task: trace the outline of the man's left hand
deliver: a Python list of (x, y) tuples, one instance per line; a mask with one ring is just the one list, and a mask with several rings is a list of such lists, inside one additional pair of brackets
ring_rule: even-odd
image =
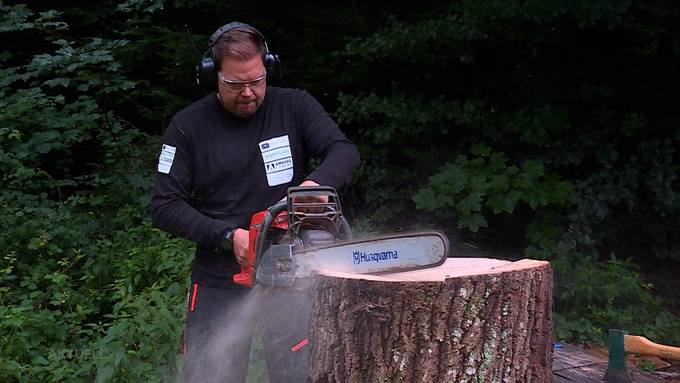
[[(315, 196), (295, 197), (294, 202), (307, 203), (328, 203), (328, 196)], [(298, 186), (321, 186), (317, 182), (310, 180), (306, 180)], [(313, 213), (319, 213), (323, 212), (323, 207), (319, 208), (306, 208), (304, 212)]]

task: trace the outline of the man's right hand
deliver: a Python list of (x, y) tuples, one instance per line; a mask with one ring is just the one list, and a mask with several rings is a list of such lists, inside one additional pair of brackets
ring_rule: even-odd
[(233, 250), (234, 256), (237, 262), (242, 266), (249, 266), (248, 254), (249, 240), (249, 231), (239, 228), (235, 230), (233, 237)]

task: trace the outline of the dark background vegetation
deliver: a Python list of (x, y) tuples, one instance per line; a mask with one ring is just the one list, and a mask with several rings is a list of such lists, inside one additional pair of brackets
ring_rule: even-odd
[(555, 271), (555, 337), (561, 341), (601, 341), (609, 328), (622, 328), (661, 342), (680, 344), (678, 267), (680, 263), (680, 195), (679, 182), (680, 2), (661, 0), (549, 0), (232, 2), (208, 0), (32, 1), (22, 4), (0, 1), (0, 300), (0, 376), (17, 381), (165, 381), (175, 379), (181, 367), (181, 336), (192, 245), (150, 227), (148, 208), (160, 138), (172, 114), (203, 94), (194, 86), (192, 69), (206, 45), (207, 37), (220, 26), (235, 19), (257, 25), (284, 63), (283, 85), (305, 89), (318, 98), (360, 148), (364, 164), (350, 185), (341, 190), (351, 224), (361, 233), (430, 228), (446, 231), (455, 246), (455, 255), (547, 259)]

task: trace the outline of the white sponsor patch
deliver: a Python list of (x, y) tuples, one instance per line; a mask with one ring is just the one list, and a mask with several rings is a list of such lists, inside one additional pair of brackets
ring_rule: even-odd
[(260, 142), (259, 145), (264, 163), (266, 173), (269, 186), (274, 186), (286, 183), (291, 181), (293, 177), (293, 163), (291, 150), (288, 136), (286, 135)]
[(176, 150), (176, 147), (164, 144), (163, 143), (161, 152), (159, 156), (158, 168), (158, 172), (162, 173), (167, 174), (169, 173), (173, 163)]

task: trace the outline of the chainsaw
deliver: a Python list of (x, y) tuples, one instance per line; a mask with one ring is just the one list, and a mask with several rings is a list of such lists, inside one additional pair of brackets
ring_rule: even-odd
[(343, 215), (337, 192), (334, 188), (323, 186), (290, 187), (285, 199), (252, 216), (249, 228), (248, 266), (241, 266), (241, 272), (233, 276), (234, 283), (250, 287), (256, 282), (278, 287), (291, 287), (299, 279), (308, 277), (314, 272), (322, 269), (361, 274), (379, 274), (433, 267), (443, 263), (449, 252), (449, 242), (445, 235), (438, 231), (409, 232), (383, 235), (365, 239), (353, 239), (351, 228)]

